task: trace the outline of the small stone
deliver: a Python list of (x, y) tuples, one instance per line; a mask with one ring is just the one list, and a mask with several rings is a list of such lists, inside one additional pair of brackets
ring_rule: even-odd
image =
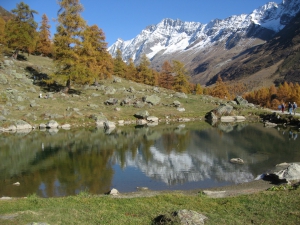
[(137, 190), (140, 191), (145, 191), (149, 190), (148, 187), (137, 187)]
[(180, 107), (176, 109), (180, 112), (184, 112), (185, 110), (185, 108), (180, 108)]
[(69, 124), (64, 124), (60, 127), (63, 129), (70, 129), (71, 127), (71, 125)]
[(13, 183), (14, 186), (19, 186), (21, 184), (18, 182)]
[(233, 158), (229, 161), (232, 163), (239, 164), (244, 164), (244, 161), (240, 158)]
[(13, 198), (9, 197), (4, 197), (6, 196), (2, 197), (1, 196), (0, 200), (11, 200)]
[(111, 195), (118, 195), (119, 193), (117, 189), (113, 188), (109, 193)]

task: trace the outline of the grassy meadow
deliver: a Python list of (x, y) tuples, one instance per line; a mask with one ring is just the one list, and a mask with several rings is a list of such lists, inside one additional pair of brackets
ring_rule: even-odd
[[(300, 188), (296, 190), (282, 191), (264, 191), (257, 194), (245, 195), (241, 195), (236, 197), (216, 198), (210, 198), (201, 194), (184, 194), (180, 192), (164, 193), (148, 197), (122, 198), (118, 197), (89, 195), (87, 192), (83, 192), (76, 196), (72, 196), (60, 198), (53, 198), (45, 199), (32, 195), (22, 199), (4, 200), (0, 200), (0, 224), (32, 224), (36, 223), (47, 224), (135, 224), (155, 224), (154, 219), (161, 215), (167, 215), (177, 210), (184, 209), (192, 210), (205, 215), (208, 219), (205, 224), (289, 224), (300, 224)], [(171, 221), (165, 224), (177, 224), (176, 221)]]

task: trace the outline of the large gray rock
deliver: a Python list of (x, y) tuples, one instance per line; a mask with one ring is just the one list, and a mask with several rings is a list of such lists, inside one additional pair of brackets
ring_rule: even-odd
[(191, 225), (205, 225), (205, 220), (209, 219), (207, 217), (195, 211), (184, 209), (183, 210), (179, 210), (165, 215), (161, 215), (155, 218), (153, 222), (155, 222), (152, 224), (172, 224)]
[(149, 112), (145, 110), (144, 111), (140, 111), (134, 114), (134, 118), (135, 117), (139, 119), (147, 119), (148, 115), (149, 117)]
[(118, 99), (114, 98), (111, 98), (107, 100), (103, 103), (106, 105), (114, 105), (118, 103)]
[(217, 115), (212, 111), (211, 111), (209, 112), (205, 115), (205, 118), (210, 121), (217, 121), (218, 119)]
[(176, 92), (174, 95), (174, 97), (183, 98), (187, 98), (187, 95), (184, 93), (180, 92)]
[(244, 121), (247, 119), (243, 116), (222, 116), (221, 118), (221, 122), (239, 122)]
[(135, 103), (133, 104), (135, 108), (143, 108), (145, 105), (145, 103), (141, 101), (135, 101), (137, 102), (133, 102)]
[(47, 126), (45, 125), (47, 124), (41, 123), (39, 126), (40, 129), (46, 129)]
[(300, 180), (300, 165), (297, 163), (290, 163), (285, 169), (278, 171), (280, 172), (275, 173), (278, 177), (280, 179), (284, 179), (288, 181), (288, 182), (296, 180)]
[(5, 75), (4, 74), (0, 74), (0, 84), (7, 84), (8, 82), (8, 81)]
[(176, 100), (171, 104), (175, 107), (180, 107), (181, 103), (177, 100)]
[(154, 122), (158, 122), (159, 119), (157, 117), (153, 116), (148, 116), (147, 119), (147, 121), (151, 123)]
[(6, 66), (10, 66), (14, 65), (14, 64), (13, 60), (9, 60), (7, 59), (5, 60), (4, 61), (4, 65)]
[(104, 124), (104, 128), (107, 129), (112, 129), (116, 128), (116, 126), (114, 122), (109, 121), (105, 121)]
[(60, 125), (54, 120), (50, 120), (46, 125), (46, 127), (51, 129), (52, 128), (56, 128)]
[(231, 111), (232, 113), (233, 107), (233, 106), (226, 104), (221, 104), (220, 106), (213, 110), (218, 117), (225, 115), (230, 115)]
[(104, 127), (104, 123), (108, 121), (106, 117), (101, 113), (97, 115), (92, 115), (90, 118), (95, 120), (96, 124), (96, 126)]
[(181, 224), (186, 225), (195, 224), (199, 225), (204, 224), (204, 221), (208, 219), (207, 217), (197, 212), (190, 210), (189, 210), (183, 209), (185, 210), (181, 210), (177, 211), (177, 216), (179, 217)]
[(237, 96), (234, 100), (240, 105), (247, 105), (248, 103), (248, 101), (244, 99), (240, 96)]
[(156, 95), (150, 95), (152, 96), (148, 96), (145, 98), (145, 102), (149, 103), (153, 105), (155, 105), (159, 104), (159, 103), (161, 99), (161, 98)]
[(32, 129), (32, 126), (28, 123), (27, 122), (22, 120), (19, 120), (15, 122), (16, 129), (19, 130), (28, 129)]
[(121, 83), (122, 81), (122, 79), (118, 77), (114, 77), (113, 82), (116, 83)]
[(116, 90), (112, 87), (107, 87), (105, 90), (105, 94), (107, 95), (111, 95), (115, 94)]
[(133, 99), (127, 98), (126, 98), (122, 100), (120, 104), (122, 106), (131, 104), (132, 100)]
[(137, 125), (145, 125), (149, 122), (145, 119), (138, 119), (136, 122)]

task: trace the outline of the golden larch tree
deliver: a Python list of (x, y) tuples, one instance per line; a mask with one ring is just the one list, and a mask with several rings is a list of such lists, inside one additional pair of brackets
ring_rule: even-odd
[(49, 21), (47, 16), (45, 15), (47, 14), (43, 14), (42, 19), (41, 25), (39, 29), (37, 44), (36, 48), (36, 52), (46, 56), (50, 56), (52, 54), (52, 50), (51, 37)]
[(29, 54), (35, 49), (37, 38), (37, 33), (36, 29), (38, 24), (34, 20), (34, 14), (37, 14), (37, 11), (31, 9), (28, 5), (22, 2), (17, 4), (17, 8), (10, 11), (15, 15), (13, 19), (9, 20), (6, 24), (5, 29), (5, 39), (9, 48), (14, 48), (15, 52), (13, 56), (16, 59), (20, 50), (25, 51)]
[(203, 94), (203, 89), (199, 83), (197, 83), (195, 89), (195, 93), (196, 95), (200, 95)]
[(138, 78), (139, 78), (137, 82), (139, 82), (150, 85), (153, 83), (153, 74), (150, 68), (149, 69), (150, 63), (150, 62), (146, 55), (147, 54), (143, 54), (140, 61), (139, 65), (137, 66), (137, 70)]
[(158, 79), (159, 85), (160, 86), (169, 89), (173, 89), (174, 79), (172, 72), (173, 69), (171, 65), (168, 61), (164, 61), (163, 66), (162, 64), (162, 69), (159, 75), (159, 81)]
[(218, 76), (215, 86), (213, 87), (210, 94), (215, 97), (217, 97), (223, 99), (230, 99), (231, 97), (226, 84), (223, 81), (221, 77), (222, 76)]
[(123, 61), (122, 52), (118, 47), (116, 54), (116, 56), (113, 61), (114, 62), (113, 64), (114, 68), (113, 66), (113, 72), (115, 76), (120, 76), (118, 77), (124, 78), (126, 75), (126, 67), (127, 67), (126, 63)]
[(188, 73), (183, 63), (177, 60), (173, 60), (172, 63), (172, 71), (174, 75), (174, 85), (173, 90), (180, 92), (186, 93), (190, 93), (190, 90)]
[(58, 20), (57, 32), (54, 37), (54, 44), (55, 58), (54, 60), (58, 69), (54, 75), (54, 79), (60, 82), (66, 82), (65, 92), (68, 92), (71, 87), (71, 81), (77, 81), (81, 82), (85, 80), (84, 77), (87, 71), (85, 67), (80, 64), (80, 60), (81, 44), (83, 32), (86, 27), (86, 23), (84, 19), (80, 15), (83, 10), (83, 6), (79, 2), (79, 0), (59, 0), (58, 3), (60, 7), (58, 14)]
[(129, 80), (134, 80), (134, 78), (136, 75), (137, 71), (132, 58), (129, 59), (129, 60), (125, 74), (125, 78)]
[(103, 31), (96, 25), (88, 26), (83, 32), (83, 37), (82, 46), (80, 54), (80, 64), (87, 69), (85, 76), (82, 76), (83, 78), (82, 82), (86, 82), (90, 84), (94, 82), (97, 84), (98, 80), (110, 78), (112, 74), (113, 65), (112, 64), (112, 59), (110, 55), (107, 50), (107, 44), (105, 41), (105, 35)]

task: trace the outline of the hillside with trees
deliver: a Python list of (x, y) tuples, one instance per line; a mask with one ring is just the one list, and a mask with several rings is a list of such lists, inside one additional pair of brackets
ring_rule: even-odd
[[(189, 93), (198, 95), (205, 94), (229, 100), (238, 95), (244, 95), (249, 101), (263, 106), (274, 107), (281, 101), (300, 101), (297, 93), (298, 81), (299, 63), (296, 63), (299, 57), (299, 25), (300, 13), (293, 22), (276, 35), (270, 42), (251, 49), (236, 57), (234, 67), (230, 67), (220, 73), (210, 82), (211, 86), (203, 87), (198, 83), (190, 83), (190, 71), (186, 68), (184, 63), (178, 60), (164, 61), (159, 72), (150, 67), (150, 61), (145, 54), (141, 58), (140, 63), (136, 66), (131, 58), (127, 63), (123, 61), (122, 53), (119, 49), (114, 59), (108, 52), (106, 40), (104, 31), (96, 25), (89, 26), (81, 15), (83, 8), (79, 0), (62, 0), (58, 1), (60, 7), (58, 14), (56, 32), (51, 38), (49, 20), (46, 14), (42, 14), (42, 20), (39, 25), (35, 20), (33, 16), (39, 13), (23, 2), (19, 3), (10, 13), (1, 8), (0, 29), (1, 57), (11, 57), (17, 60), (26, 60), (25, 55), (19, 56), (19, 52), (26, 53), (28, 58), (32, 55), (38, 55), (44, 57), (49, 57), (54, 61), (56, 71), (41, 75), (44, 86), (68, 93), (72, 90), (72, 84), (81, 85), (98, 85), (101, 80), (110, 79), (113, 75), (128, 80), (148, 85), (166, 88), (178, 92)], [(282, 62), (276, 72), (278, 75), (274, 86), (269, 82), (264, 83), (260, 80), (249, 82), (242, 79), (261, 68), (278, 62)], [(295, 86), (294, 95), (285, 96), (273, 93), (275, 88), (280, 94), (280, 89), (286, 80), (290, 81), (289, 86)], [(275, 74), (268, 74), (269, 78)]]
[(164, 71), (160, 73), (150, 68), (150, 62), (146, 55), (143, 56), (139, 65), (135, 66), (133, 62), (125, 63), (122, 59), (122, 52), (119, 51), (116, 57), (112, 58), (107, 50), (107, 44), (105, 41), (105, 34), (102, 29), (96, 25), (88, 26), (81, 14), (83, 11), (83, 7), (78, 0), (66, 1), (68, 0), (62, 0), (57, 2), (60, 7), (57, 20), (58, 22), (57, 31), (52, 39), (51, 38), (49, 21), (47, 15), (43, 14), (40, 26), (34, 21), (34, 15), (38, 13), (23, 2), (19, 3), (11, 13), (11, 19), (7, 20), (0, 20), (0, 30), (2, 30), (0, 38), (1, 43), (4, 47), (2, 50), (7, 57), (12, 57), (17, 60), (25, 60), (17, 57), (19, 52), (24, 52), (28, 54), (28, 58), (32, 54), (51, 57), (58, 69), (54, 73), (48, 74), (44, 81), (47, 86), (55, 85), (59, 87), (64, 86), (64, 91), (67, 92), (71, 89), (71, 83), (82, 84), (97, 84), (100, 80), (109, 79), (113, 75), (140, 83), (143, 83), (148, 85), (165, 87), (186, 93), (190, 93), (194, 91), (194, 87), (189, 81), (189, 77), (187, 71), (182, 63), (178, 61), (168, 62), (168, 71)]

